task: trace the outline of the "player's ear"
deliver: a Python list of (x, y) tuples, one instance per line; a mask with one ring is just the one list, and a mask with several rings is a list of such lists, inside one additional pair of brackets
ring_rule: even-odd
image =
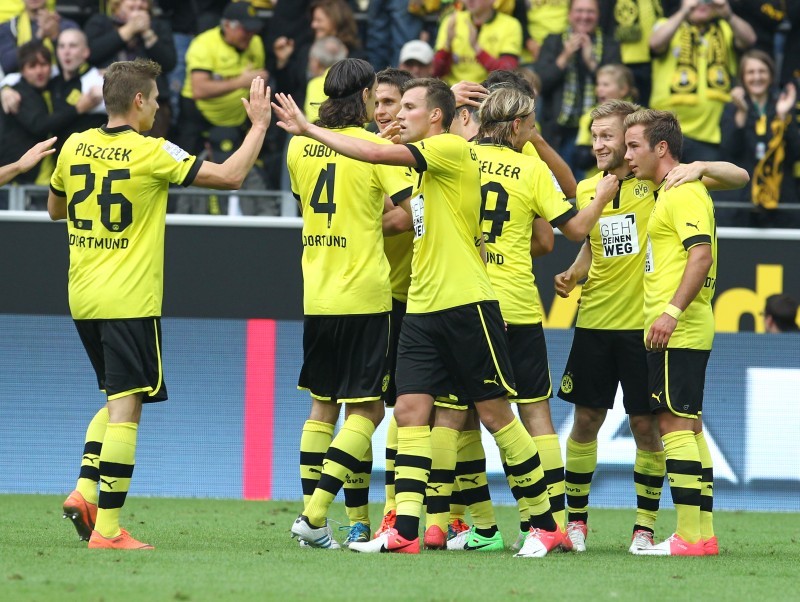
[(430, 116), (430, 122), (433, 123), (437, 122), (441, 122), (443, 116), (442, 111), (440, 108), (436, 107), (431, 111)]

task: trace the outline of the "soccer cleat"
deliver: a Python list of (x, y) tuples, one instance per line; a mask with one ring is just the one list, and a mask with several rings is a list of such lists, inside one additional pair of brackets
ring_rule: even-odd
[(718, 540), (716, 536), (714, 536), (711, 538), (703, 541), (704, 556), (715, 556), (719, 555), (719, 549)]
[(396, 510), (390, 510), (383, 518), (381, 524), (379, 528), (373, 537), (377, 538), (383, 533), (389, 529), (395, 527), (396, 517)]
[(568, 551), (572, 549), (572, 542), (562, 532), (558, 527), (553, 531), (546, 531), (539, 529), (531, 528), (530, 532), (526, 538), (522, 547), (515, 557), (544, 557), (547, 553), (560, 547), (561, 548)]
[(109, 538), (104, 537), (97, 531), (93, 529), (88, 545), (88, 549), (109, 549), (132, 550), (155, 550), (152, 545), (139, 541), (132, 537), (125, 529), (121, 529), (119, 535)]
[(470, 527), (463, 520), (459, 518), (452, 521), (448, 524), (447, 539), (449, 541), (452, 539), (465, 532), (470, 532)]
[(572, 521), (567, 524), (566, 537), (572, 544), (572, 549), (576, 552), (586, 552), (586, 540), (588, 531), (586, 523), (583, 521)]
[(478, 534), (474, 528), (466, 532), (463, 532), (447, 542), (447, 550), (454, 550), (479, 551), (485, 552), (503, 550), (505, 545), (501, 534), (498, 530), (492, 537), (485, 537)]
[(317, 528), (312, 527), (304, 515), (300, 515), (295, 521), (291, 529), (292, 537), (297, 537), (303, 541), (307, 542), (309, 546), (317, 548), (332, 549), (340, 549), (341, 546), (333, 538), (331, 529), (328, 525), (326, 519), (326, 523), (323, 527)]
[(639, 549), (632, 553), (639, 555), (670, 556), (704, 556), (704, 545), (702, 540), (692, 543), (687, 542), (676, 534), (674, 534), (666, 540), (649, 548)]
[(519, 531), (516, 541), (510, 546), (512, 551), (519, 551), (522, 547), (530, 531)]
[(419, 545), (419, 537), (411, 540), (405, 538), (400, 535), (394, 527), (390, 527), (370, 541), (364, 542), (352, 542), (348, 548), (352, 551), (363, 553), (392, 553), (419, 554), (420, 550)]
[(78, 490), (74, 490), (69, 495), (63, 504), (63, 519), (69, 518), (75, 527), (81, 541), (89, 541), (95, 526), (97, 511), (97, 505), (87, 502), (84, 497)]
[(636, 554), (638, 550), (647, 549), (651, 548), (655, 545), (654, 542), (653, 533), (643, 529), (641, 530), (637, 530), (633, 532), (631, 543), (628, 551), (632, 554)]
[(425, 531), (424, 538), (424, 547), (428, 550), (441, 550), (446, 549), (446, 545), (447, 539), (446, 535), (442, 529), (436, 525), (433, 525)]
[(359, 542), (361, 543), (370, 541), (371, 535), (371, 531), (369, 526), (361, 522), (357, 522), (350, 526), (344, 526), (340, 527), (340, 530), (348, 530), (348, 535), (342, 543), (342, 547), (349, 547), (350, 543)]

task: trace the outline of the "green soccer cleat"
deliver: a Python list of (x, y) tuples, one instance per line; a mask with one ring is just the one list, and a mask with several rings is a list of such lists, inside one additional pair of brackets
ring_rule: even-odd
[(496, 531), (494, 535), (490, 537), (485, 537), (478, 534), (473, 527), (468, 533), (468, 537), (464, 538), (458, 537), (448, 542), (448, 550), (478, 551), (483, 552), (500, 551), (504, 550), (504, 542), (500, 532)]

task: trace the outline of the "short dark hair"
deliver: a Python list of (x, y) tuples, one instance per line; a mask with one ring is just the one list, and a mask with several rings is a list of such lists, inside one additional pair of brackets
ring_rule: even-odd
[(512, 87), (517, 89), (533, 98), (535, 95), (533, 88), (528, 80), (518, 73), (508, 70), (497, 70), (491, 72), (483, 84), (483, 86), (491, 91), (494, 86)]
[(48, 47), (40, 40), (35, 39), (25, 43), (19, 47), (17, 52), (19, 69), (40, 62), (52, 63), (52, 54)]
[(105, 72), (103, 86), (103, 96), (108, 115), (124, 115), (130, 110), (136, 94), (141, 93), (146, 96), (153, 91), (156, 79), (161, 73), (161, 68), (159, 64), (149, 59), (138, 58), (133, 61), (120, 61), (111, 64)]
[(395, 86), (398, 90), (402, 90), (403, 85), (414, 77), (408, 72), (408, 71), (396, 68), (388, 67), (378, 72), (376, 75), (377, 84), (385, 84)]
[(455, 97), (449, 87), (441, 80), (434, 78), (418, 78), (407, 81), (404, 85), (401, 91), (404, 93), (415, 88), (424, 88), (426, 91), (426, 104), (429, 109), (439, 108), (442, 112), (442, 126), (445, 131), (449, 131), (450, 126), (455, 116)]
[(371, 89), (375, 82), (375, 73), (371, 64), (364, 60), (355, 58), (347, 58), (336, 63), (330, 68), (324, 82), (324, 93), (328, 97), (320, 106), (318, 123), (327, 128), (335, 128), (351, 126), (362, 126), (369, 120), (365, 103), (361, 93), (365, 89)]
[(786, 294), (776, 294), (768, 297), (765, 306), (764, 315), (772, 318), (777, 328), (782, 332), (795, 332), (800, 330), (796, 321), (798, 312), (798, 302), (793, 298)]
[(624, 126), (626, 130), (635, 125), (641, 125), (645, 128), (643, 134), (652, 150), (661, 141), (665, 141), (671, 155), (675, 160), (680, 161), (682, 155), (683, 137), (681, 128), (677, 118), (672, 112), (649, 109), (641, 109), (625, 117)]

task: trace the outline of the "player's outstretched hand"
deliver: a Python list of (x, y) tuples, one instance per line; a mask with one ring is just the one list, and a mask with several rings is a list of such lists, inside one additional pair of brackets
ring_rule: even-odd
[(270, 125), (272, 111), (271, 106), (271, 93), (270, 89), (266, 84), (263, 78), (259, 77), (255, 77), (251, 82), (249, 100), (241, 98), (248, 116), (253, 125), (260, 125), (266, 129)]
[(706, 162), (698, 161), (687, 164), (679, 164), (667, 173), (664, 186), (665, 190), (670, 188), (679, 186), (685, 183), (700, 180), (705, 174)]
[(291, 96), (283, 93), (278, 93), (275, 97), (276, 102), (271, 103), (280, 121), (276, 124), (289, 133), (296, 135), (303, 135), (307, 131), (309, 124), (302, 111), (297, 105)]
[(58, 137), (53, 137), (36, 144), (27, 151), (18, 161), (19, 168), (21, 173), (25, 173), (34, 167), (43, 158), (54, 153), (55, 149), (53, 147)]

